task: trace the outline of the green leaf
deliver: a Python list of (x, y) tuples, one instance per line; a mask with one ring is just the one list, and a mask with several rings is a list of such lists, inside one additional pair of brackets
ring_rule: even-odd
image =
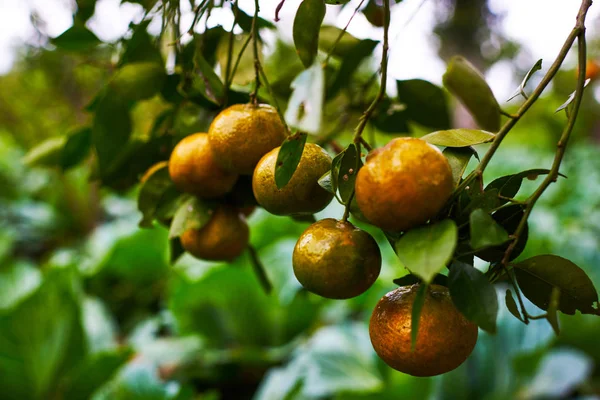
[[(555, 110), (555, 113), (567, 108), (573, 101), (577, 92), (575, 91), (571, 93), (566, 101), (560, 106)], [(585, 82), (583, 88), (587, 87), (587, 86), (591, 80), (591, 79), (588, 78)]]
[[(492, 217), (509, 235), (513, 235), (517, 228), (524, 214), (524, 209), (522, 205), (514, 204), (502, 208), (495, 212)], [(500, 261), (504, 256), (504, 254), (511, 242), (508, 242), (502, 245), (490, 247), (476, 253), (476, 256), (486, 261)], [(526, 224), (510, 256), (510, 260), (517, 258), (523, 251), (528, 239), (528, 225)]]
[[(516, 174), (499, 177), (486, 186), (485, 190), (488, 191), (494, 189), (498, 189), (499, 193), (498, 194), (504, 198), (499, 198), (500, 206), (508, 202), (510, 198), (514, 198), (520, 189), (523, 179), (534, 180), (539, 176), (548, 174), (551, 171), (547, 169), (529, 169)], [(559, 173), (558, 175), (567, 178), (564, 175)]]
[(411, 351), (415, 351), (418, 336), (418, 332), (421, 312), (426, 298), (426, 294), (428, 290), (428, 284), (420, 284), (414, 300), (412, 309), (411, 314)]
[(537, 306), (546, 311), (550, 303), (552, 289), (556, 287), (561, 291), (559, 309), (563, 313), (573, 315), (578, 310), (584, 314), (600, 315), (598, 307), (598, 295), (592, 282), (583, 270), (567, 259), (554, 255), (539, 255), (515, 264), (514, 269), (519, 285), (524, 295)]
[(101, 42), (96, 35), (87, 29), (83, 23), (75, 21), (74, 25), (59, 36), (50, 40), (51, 43), (57, 47), (63, 50), (75, 52), (80, 52), (89, 51), (101, 43)]
[(303, 71), (296, 77), (292, 83), (293, 92), (290, 97), (287, 109), (285, 115), (285, 119), (291, 127), (295, 127), (300, 131), (315, 134), (320, 132), (323, 108), (324, 86), (324, 75), (323, 70), (318, 60), (310, 68)]
[(225, 91), (224, 85), (219, 77), (216, 73), (212, 65), (210, 65), (204, 57), (200, 46), (198, 46), (195, 53), (194, 59), (195, 73), (199, 76), (194, 76), (194, 79), (202, 79), (204, 88), (205, 88), (207, 97), (212, 99), (219, 103), (224, 95)]
[(193, 229), (200, 230), (211, 218), (214, 210), (213, 206), (195, 197), (192, 197), (183, 202), (175, 214), (169, 232), (169, 239), (178, 237), (184, 232), (189, 229)]
[[(252, 24), (253, 17), (245, 13), (245, 12), (235, 5), (233, 7), (234, 13), (236, 17), (236, 22), (240, 27), (244, 31), (249, 33), (251, 32)], [(276, 26), (271, 22), (260, 17), (258, 17), (257, 22), (257, 27), (260, 29), (264, 28), (271, 29), (276, 29)]]
[(105, 94), (99, 101), (97, 106), (92, 129), (92, 138), (97, 154), (101, 177), (109, 174), (111, 167), (125, 148), (131, 135), (132, 125), (128, 104), (115, 94)]
[(337, 73), (333, 82), (327, 89), (327, 98), (333, 98), (343, 87), (348, 87), (353, 75), (356, 71), (364, 59), (371, 55), (379, 42), (368, 39), (362, 40), (353, 47), (343, 59), (340, 68)]
[[(319, 39), (319, 49), (327, 53), (331, 52), (332, 55), (343, 58), (347, 56), (350, 51), (361, 41), (344, 30), (337, 27), (328, 25), (323, 25), (320, 30)], [(340, 34), (342, 34), (341, 38), (334, 49), (332, 51), (332, 47), (336, 41)]]
[(85, 346), (79, 316), (79, 309), (73, 289), (73, 271), (69, 269), (55, 269), (47, 272), (39, 289), (7, 314), (0, 315), (0, 389), (4, 399), (48, 399), (57, 387), (57, 382), (67, 371), (82, 361), (85, 354)]
[(96, 0), (76, 0), (77, 8), (76, 19), (81, 22), (85, 22), (93, 15), (95, 10)]
[(343, 204), (345, 204), (349, 201), (350, 197), (354, 191), (354, 186), (359, 169), (362, 167), (362, 161), (359, 154), (358, 147), (355, 143), (351, 143), (343, 153), (341, 158), (338, 176), (339, 193)]
[(128, 349), (122, 349), (97, 354), (85, 361), (83, 365), (76, 369), (73, 374), (67, 377), (63, 398), (71, 400), (86, 400), (92, 398), (93, 393), (112, 378), (120, 367), (123, 366), (132, 355), (132, 351)]
[(470, 213), (470, 245), (475, 250), (492, 246), (500, 245), (508, 241), (509, 237), (507, 233), (488, 213), (481, 209), (477, 209)]
[(448, 277), (449, 289), (453, 302), (461, 313), (468, 319), (476, 324), (483, 329), (491, 333), (496, 333), (496, 322), (498, 311), (498, 303), (496, 291), (485, 275), (477, 269), (472, 266), (462, 262), (458, 261), (452, 263)]
[(470, 63), (465, 58), (458, 56), (454, 56), (450, 61), (446, 72), (443, 77), (443, 83), (450, 92), (458, 98), (471, 114), (479, 126), (486, 131), (497, 132), (500, 127), (500, 107), (493, 93), (480, 72)]
[(468, 164), (475, 151), (472, 147), (464, 147), (458, 148), (446, 147), (443, 152), (444, 155), (447, 159), (452, 169), (453, 181), (456, 187), (460, 182)]
[(306, 68), (310, 67), (313, 63), (316, 57), (318, 49), (319, 35), (320, 28), (325, 15), (326, 9), (323, 0), (303, 0), (298, 9), (294, 20), (293, 29), (293, 38), (297, 53)]
[(437, 131), (426, 135), (420, 138), (431, 144), (449, 147), (465, 147), (483, 143), (491, 142), (494, 139), (495, 135), (489, 132), (480, 130), (466, 129), (450, 129), (452, 130)]
[(41, 274), (38, 268), (23, 261), (17, 261), (8, 265), (3, 265), (0, 271), (0, 311), (6, 311), (16, 306), (34, 292), (41, 285)]
[(527, 73), (524, 78), (520, 85), (516, 90), (509, 98), (507, 101), (509, 101), (521, 94), (525, 98), (527, 98), (525, 94), (524, 89), (527, 83), (534, 73), (542, 69), (542, 59), (539, 59), (532, 67)]
[(63, 136), (46, 139), (32, 149), (23, 157), (22, 162), (29, 166), (57, 166), (60, 162), (63, 149), (68, 139), (64, 136)]
[(62, 151), (60, 164), (63, 170), (69, 169), (81, 163), (90, 153), (92, 142), (92, 128), (83, 128), (70, 135), (67, 139)]
[(450, 128), (450, 117), (445, 93), (441, 88), (427, 81), (419, 79), (397, 81), (398, 98), (406, 107), (406, 114), (408, 118), (426, 127), (441, 130)]
[(299, 132), (288, 137), (281, 146), (277, 158), (275, 170), (275, 182), (278, 188), (280, 189), (288, 183), (294, 174), (302, 156), (307, 137), (308, 136), (304, 133)]
[(131, 63), (144, 62), (152, 62), (160, 65), (164, 64), (161, 53), (155, 39), (147, 33), (147, 28), (151, 21), (151, 18), (136, 25), (132, 25), (133, 34), (129, 40), (125, 41), (124, 48), (125, 48), (118, 65), (121, 66)]
[(119, 96), (124, 100), (131, 101), (138, 101), (152, 97), (160, 92), (166, 79), (166, 75), (163, 66), (154, 62), (137, 62), (127, 64), (120, 68), (114, 75), (109, 83), (110, 90)]
[[(331, 184), (335, 195), (337, 196), (339, 185), (339, 173), (342, 159), (344, 155), (344, 152), (341, 152), (333, 158), (332, 162), (331, 177)], [(341, 199), (337, 199), (342, 203)]]
[(384, 96), (384, 99), (380, 102), (375, 111), (374, 116), (371, 120), (373, 126), (382, 132), (395, 134), (402, 133), (410, 133), (411, 131), (410, 127), (408, 124), (409, 118), (406, 112), (406, 106), (396, 101), (394, 101)]
[(171, 265), (174, 265), (180, 257), (181, 256), (185, 253), (185, 249), (183, 247), (179, 238), (180, 237), (176, 237), (169, 240), (169, 261)]
[(507, 289), (506, 292), (505, 297), (505, 301), (507, 308), (511, 314), (521, 321), (525, 322), (519, 311), (516, 303), (510, 289)]
[(437, 223), (410, 230), (399, 239), (395, 245), (395, 251), (399, 258), (406, 268), (410, 270), (412, 274), (419, 276), (425, 283), (430, 283), (436, 274), (440, 272), (447, 264), (450, 260), (453, 254), (457, 244), (458, 232), (456, 225), (452, 220), (447, 219)]
[(119, 373), (115, 379), (95, 393), (93, 400), (168, 400), (174, 398), (173, 390), (168, 387), (169, 382), (165, 382), (159, 378), (159, 372), (157, 367), (147, 362), (140, 361), (140, 362), (127, 364)]
[(318, 183), (321, 187), (330, 193), (335, 194), (336, 194), (333, 187), (332, 180), (331, 170), (329, 170), (319, 178)]
[(169, 217), (169, 211), (165, 212), (165, 208), (172, 207), (176, 200), (180, 195), (170, 178), (167, 162), (164, 162), (159, 168), (152, 172), (141, 185), (137, 201), (138, 210), (142, 213), (142, 219), (139, 223), (140, 227), (152, 228), (154, 218), (159, 217)]

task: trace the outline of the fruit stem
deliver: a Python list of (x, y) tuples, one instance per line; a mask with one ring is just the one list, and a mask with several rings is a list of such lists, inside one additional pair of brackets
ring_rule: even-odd
[(388, 37), (389, 35), (390, 13), (390, 0), (383, 0), (384, 12), (384, 23), (383, 46), (381, 64), (380, 71), (381, 69), (381, 77), (380, 86), (376, 97), (360, 118), (359, 123), (355, 130), (353, 141), (355, 143), (360, 143), (361, 136), (368, 122), (378, 105), (384, 97), (386, 89), (388, 60), (389, 41)]
[(258, 91), (260, 87), (260, 73), (261, 67), (259, 58), (258, 45), (258, 14), (260, 9), (259, 4), (259, 0), (255, 0), (255, 10), (252, 22), (251, 31), (251, 35), (253, 38), (254, 67), (255, 73), (255, 86), (254, 90), (250, 96), (251, 100), (253, 104), (258, 105)]
[[(234, 20), (229, 33), (228, 42), (228, 50), (227, 61), (225, 71), (225, 81), (224, 86), (225, 86), (223, 102), (223, 107), (227, 106), (229, 89), (237, 68), (237, 62), (234, 71), (231, 70), (232, 64), (231, 62), (233, 57), (234, 31), (237, 22), (238, 12), (238, 0), (232, 6), (234, 14)], [(238, 64), (240, 58), (244, 51), (245, 47), (244, 47), (238, 56)]]
[(330, 58), (332, 54), (336, 47), (339, 43), (346, 32), (351, 22), (355, 16), (358, 12), (365, 0), (361, 0), (361, 1), (357, 6), (354, 11), (344, 28), (342, 29), (334, 42), (329, 50), (325, 60), (324, 61), (322, 65), (323, 69), (327, 66)]
[(265, 293), (269, 294), (272, 290), (272, 285), (266, 273), (264, 266), (260, 260), (257, 253), (255, 248), (251, 245), (248, 245), (248, 249), (251, 260), (251, 264), (256, 275)]

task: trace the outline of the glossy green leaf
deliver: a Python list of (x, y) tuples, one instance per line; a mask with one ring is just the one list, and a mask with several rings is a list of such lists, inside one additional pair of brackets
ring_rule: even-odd
[(62, 156), (63, 148), (68, 139), (64, 136), (60, 136), (47, 139), (31, 149), (22, 159), (23, 163), (29, 166), (54, 166), (59, 165)]
[(90, 152), (92, 143), (92, 128), (83, 128), (68, 136), (65, 144), (62, 150), (61, 159), (61, 166), (64, 171), (77, 165), (87, 158)]
[(498, 301), (496, 291), (485, 275), (477, 269), (472, 266), (462, 262), (456, 261), (451, 264), (448, 280), (449, 289), (453, 302), (461, 313), (468, 319), (476, 324), (483, 329), (491, 333), (496, 333), (496, 322), (498, 311)]
[(526, 95), (524, 90), (527, 83), (534, 73), (542, 69), (542, 59), (539, 59), (526, 74), (520, 85), (516, 90), (509, 98), (507, 101), (509, 101), (521, 94), (526, 99)]
[[(492, 218), (510, 235), (514, 234), (524, 214), (523, 205), (513, 204), (504, 207), (492, 214)], [(476, 256), (486, 261), (499, 261), (503, 259), (506, 250), (511, 243), (507, 241), (504, 245), (490, 247), (477, 252)], [(510, 260), (517, 258), (523, 251), (528, 239), (528, 226), (527, 223), (517, 242), (510, 256)]]
[(452, 94), (456, 96), (472, 115), (479, 126), (486, 131), (497, 132), (500, 127), (500, 107), (493, 93), (480, 72), (470, 63), (464, 57), (456, 56), (450, 60), (446, 71), (443, 77), (443, 82), (445, 86)]
[(306, 68), (310, 67), (313, 63), (316, 57), (318, 49), (319, 35), (320, 28), (326, 12), (326, 8), (323, 0), (303, 0), (298, 9), (294, 20), (293, 29), (293, 38), (297, 53)]
[(445, 93), (441, 88), (427, 81), (419, 79), (397, 81), (398, 98), (406, 107), (406, 114), (410, 120), (414, 121), (423, 126), (434, 129), (450, 129), (450, 116)]
[(450, 260), (457, 245), (458, 231), (455, 222), (448, 219), (433, 224), (410, 230), (397, 241), (394, 247), (398, 257), (406, 268), (410, 270), (412, 274), (419, 276), (425, 283), (430, 283), (435, 276), (445, 267)]
[(324, 72), (318, 60), (310, 68), (303, 71), (296, 77), (292, 83), (293, 92), (289, 100), (288, 106), (285, 115), (285, 119), (290, 126), (296, 128), (300, 131), (312, 134), (319, 134), (321, 127), (323, 109), (324, 87)]
[(472, 147), (464, 147), (456, 148), (448, 147), (443, 150), (443, 154), (447, 159), (450, 165), (452, 170), (453, 181), (456, 187), (460, 182), (469, 162), (475, 151)]
[(343, 204), (347, 203), (354, 191), (354, 186), (358, 172), (362, 165), (362, 163), (357, 144), (351, 143), (343, 153), (340, 163), (338, 177), (339, 194)]
[(171, 239), (179, 236), (189, 229), (200, 229), (211, 219), (214, 209), (212, 205), (195, 197), (190, 197), (189, 199), (183, 202), (175, 214), (169, 232), (169, 239)]
[(137, 101), (149, 98), (160, 92), (165, 81), (166, 76), (164, 69), (161, 65), (154, 62), (137, 62), (124, 65), (114, 75), (109, 84), (110, 89), (124, 100), (133, 101)]
[(428, 284), (420, 284), (413, 302), (413, 306), (411, 312), (411, 351), (415, 351), (418, 336), (418, 332), (421, 312), (426, 298), (426, 294), (428, 290)]
[(489, 132), (480, 130), (466, 129), (450, 129), (452, 130), (437, 131), (426, 135), (420, 138), (431, 144), (449, 147), (465, 147), (483, 143), (491, 142), (494, 139), (495, 135)]
[(281, 146), (277, 158), (275, 170), (275, 182), (278, 188), (280, 189), (288, 183), (294, 174), (302, 156), (307, 137), (308, 136), (304, 133), (299, 132), (288, 137)]
[[(324, 52), (331, 54), (338, 57), (346, 57), (352, 49), (360, 42), (360, 40), (348, 33), (337, 27), (328, 25), (323, 25), (320, 30), (319, 39), (319, 49)], [(334, 44), (340, 35), (342, 35), (338, 43), (333, 47)]]
[(507, 289), (506, 292), (505, 297), (505, 301), (507, 308), (511, 314), (521, 321), (524, 322), (523, 317), (522, 317), (514, 298), (512, 293), (510, 289)]
[(537, 306), (546, 311), (550, 302), (552, 290), (555, 287), (561, 290), (559, 308), (564, 314), (574, 315), (577, 309), (582, 313), (600, 315), (598, 307), (598, 295), (592, 282), (583, 270), (567, 259), (554, 255), (538, 255), (515, 264), (514, 269), (519, 285), (524, 295)]
[(470, 227), (470, 241), (471, 247), (475, 250), (487, 247), (501, 245), (509, 240), (509, 236), (505, 229), (496, 222), (488, 213), (481, 209), (477, 209), (470, 213), (470, 219), (469, 223)]
[(371, 55), (379, 42), (365, 38), (355, 45), (344, 57), (341, 65), (331, 85), (327, 89), (327, 98), (333, 98), (342, 88), (347, 87), (353, 78), (353, 75), (364, 60)]
[(59, 36), (50, 40), (51, 43), (57, 47), (63, 50), (77, 52), (82, 52), (89, 51), (101, 43), (97, 36), (86, 28), (84, 24), (76, 21), (74, 25)]

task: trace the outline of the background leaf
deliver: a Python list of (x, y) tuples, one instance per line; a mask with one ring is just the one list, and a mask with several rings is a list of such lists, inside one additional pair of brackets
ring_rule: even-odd
[(470, 228), (470, 241), (471, 247), (475, 250), (491, 246), (500, 245), (508, 241), (509, 237), (506, 231), (486, 212), (480, 209), (475, 209), (470, 215), (470, 220), (469, 224)]
[(339, 192), (343, 204), (345, 204), (349, 201), (350, 197), (354, 191), (354, 185), (358, 171), (362, 165), (362, 161), (358, 152), (357, 144), (351, 143), (344, 152), (340, 162), (338, 178)]
[(426, 127), (434, 129), (450, 129), (450, 117), (446, 99), (446, 95), (441, 88), (427, 81), (419, 79), (414, 79), (410, 80), (400, 80), (396, 81), (399, 100), (406, 105), (406, 115), (412, 120)]
[(303, 0), (298, 9), (294, 20), (293, 31), (293, 38), (297, 53), (306, 68), (312, 65), (318, 52), (319, 34), (320, 28), (325, 15), (326, 9), (323, 0)]
[(201, 229), (210, 219), (213, 213), (213, 206), (195, 197), (190, 197), (189, 199), (183, 202), (175, 214), (169, 231), (169, 238), (171, 239), (179, 236), (189, 229)]

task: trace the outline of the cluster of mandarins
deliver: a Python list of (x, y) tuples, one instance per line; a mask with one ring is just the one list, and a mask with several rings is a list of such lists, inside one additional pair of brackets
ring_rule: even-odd
[[(252, 175), (252, 191), (258, 205), (274, 215), (311, 215), (324, 209), (334, 197), (318, 184), (319, 177), (331, 170), (332, 157), (317, 144), (307, 143), (292, 178), (284, 187), (278, 188), (275, 182), (275, 170), (280, 146), (288, 134), (275, 109), (268, 105), (236, 104), (221, 112), (213, 121), (207, 133), (197, 133), (184, 138), (174, 149), (169, 161), (169, 175), (180, 190), (205, 199), (220, 198), (233, 189), (240, 175)], [(368, 222), (386, 231), (401, 232), (424, 224), (438, 213), (450, 196), (454, 188), (451, 167), (440, 150), (416, 138), (396, 138), (385, 146), (370, 153), (355, 179), (355, 203)], [(477, 327), (462, 316), (453, 305), (446, 287), (435, 285), (429, 286), (422, 310), (415, 350), (411, 348), (411, 312), (418, 285), (395, 289), (380, 300), (371, 317), (370, 336), (376, 353), (392, 368), (417, 376), (430, 376), (446, 372), (459, 366), (470, 354), (477, 339)], [(310, 292), (332, 299), (347, 299), (364, 293), (376, 280), (380, 272), (382, 259), (378, 245), (371, 235), (348, 222), (329, 218), (318, 221), (309, 226), (300, 237), (295, 247), (292, 258), (294, 273), (300, 283)], [(241, 254), (248, 245), (249, 231), (242, 211), (230, 206), (220, 204), (205, 227), (185, 231), (180, 239), (185, 250), (198, 258), (210, 260), (230, 260)]]

